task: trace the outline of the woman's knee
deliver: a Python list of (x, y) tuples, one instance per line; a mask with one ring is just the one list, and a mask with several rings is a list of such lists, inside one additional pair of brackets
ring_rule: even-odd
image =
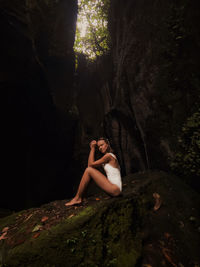
[(90, 174), (92, 169), (94, 168), (91, 167), (87, 167), (85, 170), (86, 172)]
[(119, 188), (115, 188), (114, 190), (113, 188), (113, 191), (111, 195), (114, 197), (116, 197), (120, 195), (121, 193), (120, 189)]

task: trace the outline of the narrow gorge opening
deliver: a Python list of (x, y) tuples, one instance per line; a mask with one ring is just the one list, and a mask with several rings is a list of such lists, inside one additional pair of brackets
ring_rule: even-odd
[(94, 59), (98, 56), (103, 55), (109, 51), (109, 34), (107, 26), (108, 24), (108, 18), (109, 0), (78, 0), (78, 15), (76, 29), (76, 34), (74, 46), (75, 53), (82, 53), (90, 59)]

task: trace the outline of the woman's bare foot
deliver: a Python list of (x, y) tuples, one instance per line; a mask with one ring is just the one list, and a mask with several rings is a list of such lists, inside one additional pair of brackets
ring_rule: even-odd
[(82, 198), (80, 198), (74, 197), (72, 200), (66, 203), (65, 202), (65, 206), (70, 206), (80, 204), (82, 202)]
[(160, 207), (162, 203), (162, 201), (160, 195), (157, 193), (153, 193), (153, 196), (155, 200), (155, 204), (153, 209), (155, 210), (153, 211), (157, 211)]

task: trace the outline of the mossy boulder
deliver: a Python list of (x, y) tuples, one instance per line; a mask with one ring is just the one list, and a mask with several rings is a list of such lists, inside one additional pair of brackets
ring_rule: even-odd
[[(37, 208), (30, 209), (13, 214), (0, 220), (0, 230), (5, 233), (5, 239), (0, 240), (0, 247), (1, 259), (0, 266), (50, 266), (121, 266), (196, 266), (200, 263), (200, 259), (198, 251), (198, 236), (200, 228), (198, 213), (198, 209), (200, 201), (199, 195), (192, 190), (176, 177), (160, 172), (155, 171), (134, 174), (124, 177), (123, 181), (124, 185), (123, 196), (112, 198), (103, 193), (90, 197), (79, 206), (65, 207), (65, 200), (55, 201)], [(161, 196), (162, 202), (161, 207), (154, 212), (155, 201), (152, 195), (156, 192)]]

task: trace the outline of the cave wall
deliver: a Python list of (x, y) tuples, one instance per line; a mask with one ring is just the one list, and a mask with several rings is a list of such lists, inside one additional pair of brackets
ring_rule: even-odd
[(176, 152), (178, 134), (183, 123), (197, 108), (200, 102), (199, 97), (200, 37), (198, 25), (199, 11), (197, 0), (192, 2), (181, 0), (172, 3), (152, 0), (147, 3), (139, 0), (111, 0), (108, 25), (111, 37), (111, 54), (100, 57), (90, 65), (83, 59), (79, 61), (78, 69), (74, 77), (74, 56), (73, 47), (77, 9), (77, 1), (71, 0), (67, 1), (61, 0), (50, 1), (32, 0), (13, 0), (11, 4), (7, 1), (0, 1), (0, 27), (1, 45), (0, 82), (2, 91), (6, 96), (3, 118), (3, 130), (5, 134), (5, 148), (4, 153), (6, 174), (1, 185), (5, 192), (1, 196), (1, 202), (3, 207), (7, 196), (11, 195), (10, 200), (14, 207), (30, 206), (72, 194), (70, 178), (76, 176), (74, 169), (79, 174), (78, 166), (74, 166), (76, 159), (84, 169), (89, 151), (88, 142), (92, 139), (104, 135), (111, 139), (112, 145), (120, 161), (123, 174), (149, 169), (168, 169), (168, 159)]
[(77, 118), (71, 111), (74, 104), (73, 87), (74, 59), (73, 44), (75, 36), (75, 31), (77, 11), (77, 1), (72, 0), (66, 1), (14, 0), (14, 1), (0, 1), (0, 34), (1, 38), (0, 49), (1, 60), (0, 65), (0, 79), (1, 91), (5, 97), (2, 129), (3, 127), (5, 149), (3, 149), (5, 173), (1, 186), (3, 190), (0, 197), (1, 207), (18, 208), (30, 207), (55, 198), (67, 196), (71, 191), (69, 178), (72, 174), (72, 155)]
[(198, 6), (198, 1), (188, 1), (182, 0), (174, 2), (160, 1), (153, 1), (125, 0), (111, 0), (109, 20), (109, 28), (111, 36), (111, 42), (112, 60), (114, 68), (112, 89), (110, 88), (112, 103), (109, 110), (105, 111), (104, 130), (107, 136), (113, 139), (116, 146), (126, 173), (136, 170), (149, 169), (168, 169), (169, 158), (173, 156), (177, 146), (177, 141), (180, 130), (187, 117), (195, 111), (199, 105), (200, 87), (199, 71), (200, 67), (200, 29), (197, 25), (200, 13)]
[[(169, 170), (170, 160), (178, 149), (178, 137), (185, 120), (200, 107), (200, 80), (199, 76), (200, 62), (200, 29), (197, 25), (200, 15), (198, 0), (193, 1), (181, 0), (174, 2), (159, 1), (152, 0), (147, 2), (136, 0), (132, 1), (111, 0), (108, 23), (111, 40), (111, 48), (110, 55), (105, 55), (97, 59), (95, 66), (86, 67), (87, 63), (84, 63), (80, 73), (82, 80), (79, 86), (77, 106), (83, 117), (81, 121), (82, 137), (86, 136), (82, 143), (86, 144), (91, 139), (103, 135), (110, 138), (112, 145), (121, 163), (123, 175), (148, 169), (158, 169)], [(107, 58), (106, 64), (103, 57)]]
[(109, 89), (112, 84), (112, 67), (111, 63), (110, 56), (106, 56), (98, 58), (94, 61), (90, 61), (82, 54), (77, 54), (78, 66), (76, 70), (75, 81), (76, 98), (77, 111), (79, 115), (79, 121), (77, 130), (76, 141), (76, 146), (74, 152), (75, 157), (80, 163), (83, 172), (87, 165), (89, 150), (90, 152), (89, 144), (91, 140), (96, 139), (104, 134), (103, 123), (105, 111), (110, 108), (110, 104)]

